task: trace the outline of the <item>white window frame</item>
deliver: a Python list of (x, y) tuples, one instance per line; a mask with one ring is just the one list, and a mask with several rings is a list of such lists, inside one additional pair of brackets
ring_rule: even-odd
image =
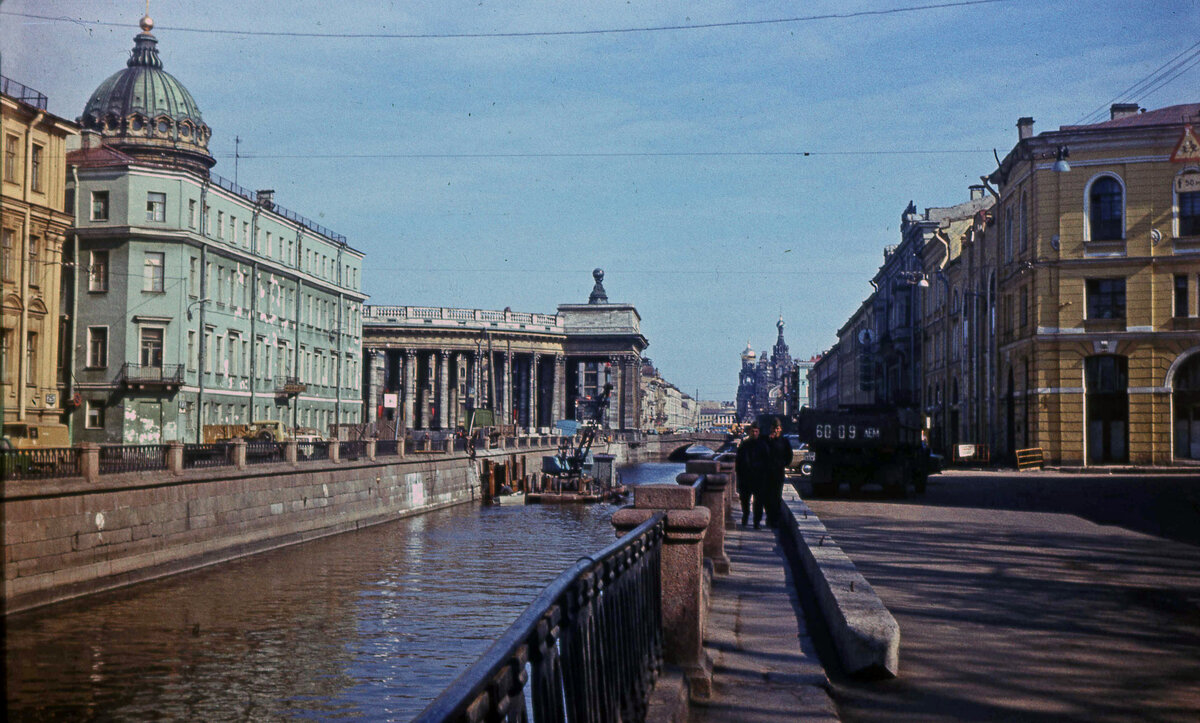
[(1172, 238), (1182, 238), (1180, 227), (1180, 209), (1179, 194), (1176, 184), (1179, 178), (1185, 175), (1192, 174), (1196, 174), (1200, 175), (1200, 166), (1189, 166), (1180, 170), (1172, 179)]
[[(86, 340), (87, 345), (85, 355), (86, 369), (104, 369), (108, 367), (109, 345), (109, 327), (106, 325), (96, 325), (87, 327)], [(99, 330), (103, 330), (104, 337), (103, 342), (103, 346), (101, 351), (102, 359), (98, 360), (94, 358), (93, 349), (93, 332)]]
[(144, 255), (143, 268), (143, 292), (152, 293), (165, 293), (165, 266), (166, 256), (165, 252), (146, 251)]
[(147, 191), (146, 216), (146, 220), (153, 222), (166, 222), (166, 193), (158, 191)]
[(87, 399), (85, 402), (85, 429), (103, 429), (105, 421), (105, 404), (103, 400), (97, 399)]
[(1102, 178), (1111, 178), (1117, 181), (1121, 189), (1122, 201), (1121, 233), (1119, 239), (1111, 239), (1095, 242), (1099, 243), (1110, 243), (1125, 242), (1128, 237), (1128, 192), (1125, 182), (1121, 176), (1114, 172), (1108, 171), (1103, 171), (1092, 176), (1085, 185), (1083, 197), (1083, 237), (1085, 242), (1093, 242), (1092, 238), (1090, 206), (1091, 187)]
[(89, 254), (88, 279), (88, 292), (101, 293), (109, 291), (109, 266), (110, 254), (108, 250), (91, 250)]
[[(111, 214), (111, 197), (108, 190), (93, 190), (91, 193), (91, 202), (89, 216), (90, 221), (109, 221)], [(102, 215), (97, 211), (99, 203), (102, 210)]]

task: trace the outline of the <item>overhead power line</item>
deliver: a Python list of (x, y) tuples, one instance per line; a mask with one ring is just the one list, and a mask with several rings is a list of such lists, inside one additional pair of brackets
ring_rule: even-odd
[[(407, 153), (283, 154), (238, 152), (237, 158), (241, 160), (268, 159), (478, 159), (507, 158), (613, 158), (636, 157), (794, 157), (915, 155), (991, 153), (991, 149), (976, 148), (972, 149), (918, 149), (806, 151), (801, 150), (783, 151), (680, 151), (658, 152), (621, 151), (615, 152), (510, 152), (456, 153)], [(219, 158), (234, 158), (234, 153), (214, 154)]]
[[(1016, 0), (961, 0), (957, 2), (947, 2), (883, 9), (757, 20), (735, 20), (722, 22), (631, 27), (566, 30), (493, 32), (429, 33), (394, 33), (380, 32), (358, 33), (201, 28), (176, 26), (157, 26), (162, 30), (197, 33), (246, 36), (416, 40), (421, 39), (469, 39), (574, 36), (663, 32), (784, 24), (910, 13), (940, 9), (1011, 2)], [(129, 27), (129, 23), (122, 23), (0, 10), (0, 15), (5, 15), (58, 22), (66, 22), (83, 25)]]
[(1119, 93), (1107, 102), (1081, 118), (1075, 125), (1085, 125), (1101, 121), (1112, 104), (1122, 100), (1139, 101), (1160, 89), (1200, 62), (1200, 41), (1197, 41), (1133, 84)]

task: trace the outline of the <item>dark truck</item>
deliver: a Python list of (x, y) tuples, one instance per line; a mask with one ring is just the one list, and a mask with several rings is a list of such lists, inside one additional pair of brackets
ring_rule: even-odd
[(815, 455), (812, 470), (813, 495), (817, 497), (833, 495), (843, 481), (848, 483), (852, 494), (858, 494), (864, 484), (880, 484), (888, 494), (905, 497), (910, 482), (917, 493), (924, 493), (928, 474), (933, 470), (927, 445), (923, 442), (921, 414), (915, 409), (890, 406), (848, 406), (833, 410), (802, 409), (797, 418), (798, 437)]

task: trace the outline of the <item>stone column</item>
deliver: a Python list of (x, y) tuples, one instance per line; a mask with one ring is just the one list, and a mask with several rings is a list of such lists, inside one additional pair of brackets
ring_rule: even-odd
[(504, 354), (502, 384), (502, 399), (501, 406), (502, 414), (500, 423), (506, 426), (513, 424), (512, 375), (513, 356), (510, 347)]
[(610, 394), (609, 413), (610, 425), (617, 430), (624, 429), (624, 416), (623, 391), (625, 387), (624, 370), (621, 357), (609, 358), (609, 364), (607, 368), (613, 388)]
[(711, 519), (703, 541), (703, 556), (712, 560), (714, 572), (728, 575), (730, 562), (725, 550), (724, 544), (727, 515), (726, 492), (730, 479), (729, 475), (718, 472), (717, 462), (706, 461), (688, 462), (685, 473), (678, 475), (677, 482), (682, 485), (692, 485), (700, 476), (704, 477), (700, 493), (700, 504), (710, 510)]
[(99, 452), (100, 448), (98, 444), (90, 442), (84, 442), (79, 444), (80, 454), (80, 471), (82, 475), (87, 482), (96, 482), (99, 478)]
[(566, 359), (564, 354), (555, 354), (554, 358), (552, 416), (552, 422), (557, 420), (566, 418)]
[(399, 427), (398, 439), (405, 439), (405, 430), (415, 428), (416, 366), (416, 358), (415, 351), (411, 349), (404, 349), (403, 354), (404, 369), (403, 374), (403, 426)]
[(696, 507), (692, 488), (678, 485), (651, 484), (634, 486), (634, 504), (620, 509), (613, 515), (612, 522), (619, 536), (627, 533), (659, 511), (667, 511), (666, 527), (660, 562), (662, 591), (661, 601), (664, 641), (664, 662), (679, 667), (688, 679), (690, 695), (698, 700), (711, 698), (712, 664), (703, 647), (703, 635), (706, 625), (707, 611), (703, 602), (703, 564), (702, 541), (710, 520), (710, 512), (706, 507)]
[(438, 425), (444, 430), (449, 428), (449, 363), (450, 351), (443, 349), (437, 353), (440, 360), (440, 370), (438, 382), (438, 392), (437, 413)]
[(529, 408), (530, 412), (529, 423), (529, 429), (531, 433), (536, 433), (538, 426), (539, 396), (538, 391), (538, 366), (540, 355), (535, 352), (531, 354), (530, 369), (529, 398)]
[(235, 469), (240, 470), (245, 470), (247, 465), (246, 458), (246, 440), (238, 438), (232, 441), (233, 459)]
[(167, 442), (167, 452), (166, 456), (168, 471), (175, 476), (183, 473), (183, 443), (178, 441)]
[(436, 362), (435, 353), (429, 351), (426, 357), (427, 375), (427, 379), (423, 389), (423, 392), (419, 400), (420, 406), (420, 410), (421, 428), (427, 430), (431, 429), (433, 422), (430, 413), (430, 401), (433, 397), (435, 389), (436, 375)]

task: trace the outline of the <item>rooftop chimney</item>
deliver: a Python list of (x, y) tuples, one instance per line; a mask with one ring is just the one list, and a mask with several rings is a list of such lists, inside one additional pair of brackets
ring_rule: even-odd
[(970, 196), (970, 201), (978, 200), (984, 198), (985, 189), (983, 185), (979, 184), (973, 184), (969, 186)]
[(85, 150), (97, 148), (101, 147), (102, 143), (101, 135), (99, 131), (92, 129), (84, 129), (80, 132), (81, 140), (81, 148)]
[(1018, 136), (1019, 140), (1024, 140), (1032, 137), (1033, 131), (1034, 119), (1031, 117), (1022, 117), (1017, 120)]
[(1112, 103), (1110, 110), (1110, 120), (1116, 120), (1138, 114), (1140, 109), (1137, 103)]
[(259, 205), (269, 209), (273, 209), (273, 195), (274, 191), (270, 189), (256, 190), (256, 201)]

